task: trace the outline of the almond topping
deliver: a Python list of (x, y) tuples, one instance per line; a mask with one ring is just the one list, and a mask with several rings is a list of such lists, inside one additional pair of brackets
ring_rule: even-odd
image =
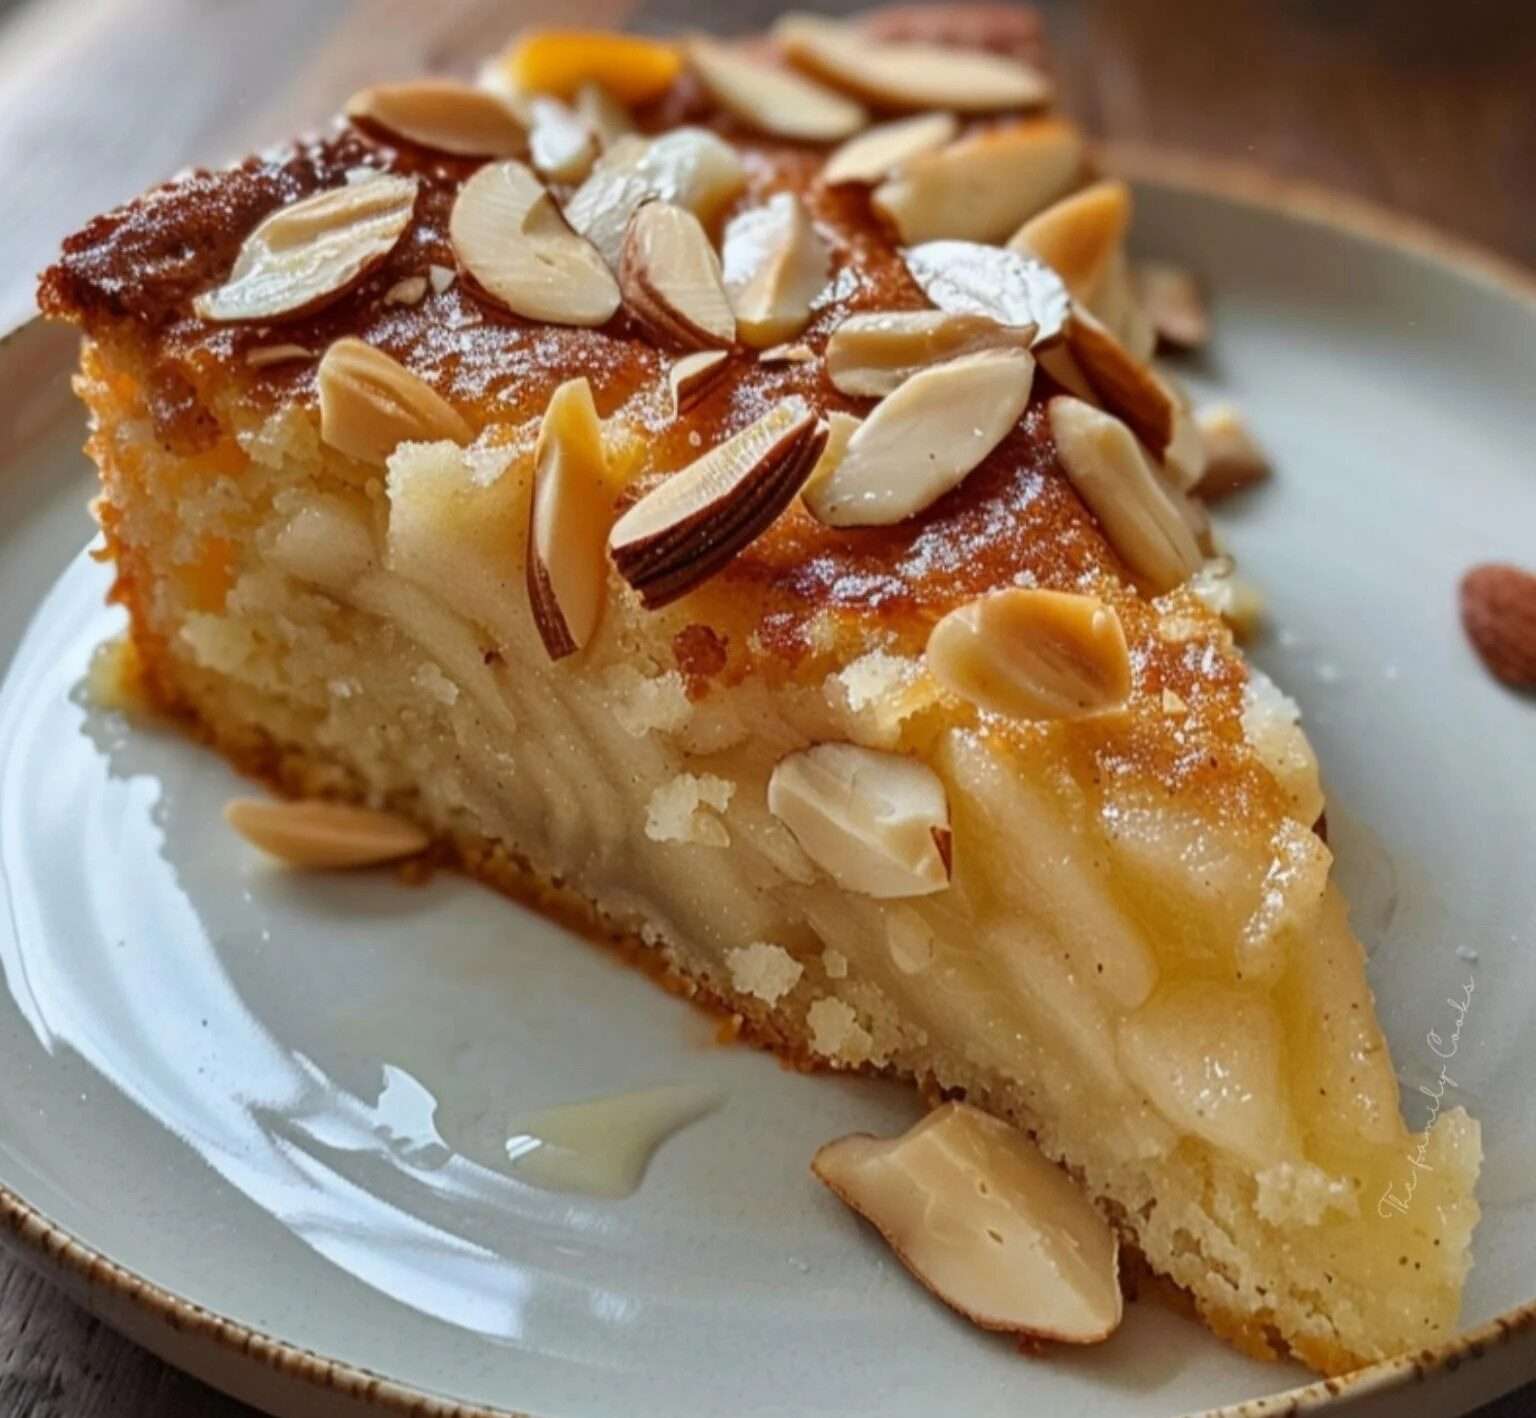
[(505, 99), (484, 89), (450, 80), (431, 79), (374, 86), (354, 94), (345, 107), (346, 117), (362, 126), (382, 130), (389, 136), (454, 156), (478, 158), (506, 158), (521, 155), (528, 145), (523, 126)]
[(848, 317), (832, 332), (826, 351), (828, 375), (836, 389), (848, 395), (880, 398), (893, 392), (916, 371), (964, 355), (995, 348), (1029, 348), (1035, 333), (1033, 325), (1006, 326), (987, 316), (934, 310), (860, 313)]
[(547, 192), (528, 168), (514, 160), (483, 166), (461, 187), (450, 216), (450, 237), (459, 262), (486, 294), (524, 318), (563, 325), (598, 326), (612, 317), (620, 304), (620, 291), (598, 250), (570, 229)]
[(416, 179), (382, 175), (318, 193), (272, 212), (245, 238), (226, 283), (194, 299), (194, 311), (204, 320), (223, 322), (269, 321), (309, 314), (344, 294), (385, 260), (410, 224), (418, 189)]
[(253, 347), (246, 351), (245, 360), (248, 367), (255, 369), (269, 367), (274, 365), (314, 358), (314, 352), (307, 347), (293, 343), (276, 344)]
[(1162, 482), (1128, 427), (1114, 416), (1069, 396), (1057, 396), (1047, 405), (1050, 426), (1061, 462), (1076, 490), (1101, 525), (1108, 539), (1133, 573), (1159, 593), (1174, 589), (1198, 569), (1203, 559), (1194, 536), (1174, 499), (1181, 496)]
[(1480, 565), (1468, 571), (1460, 583), (1460, 609), (1463, 628), (1487, 669), (1504, 684), (1520, 689), (1536, 689), (1536, 575), (1515, 565), (1490, 563)]
[(434, 293), (441, 294), (451, 287), (456, 279), (457, 273), (453, 268), (434, 263), (428, 266), (428, 280)]
[(622, 137), (609, 147), (565, 207), (565, 215), (572, 227), (595, 245), (613, 270), (618, 270), (623, 240), (631, 217), (643, 202), (656, 198), (688, 209), (708, 227), (745, 184), (745, 171), (737, 151), (712, 131), (686, 125), (651, 139), (635, 136)]
[(861, 105), (796, 73), (762, 63), (708, 39), (698, 38), (688, 44), (685, 52), (694, 72), (717, 103), (734, 117), (762, 132), (798, 141), (825, 142), (841, 140), (865, 127), (869, 117)]
[(900, 165), (942, 147), (954, 138), (960, 128), (957, 119), (950, 113), (939, 112), (920, 115), (883, 124), (848, 140), (830, 156), (820, 175), (823, 184), (831, 186), (845, 183), (878, 184)]
[(789, 14), (777, 21), (772, 34), (796, 65), (880, 107), (907, 111), (943, 107), (969, 113), (1033, 107), (1045, 104), (1051, 97), (1051, 84), (1040, 72), (1013, 58), (933, 44), (878, 41), (852, 26), (812, 14)]
[(385, 304), (416, 305), (424, 298), (428, 287), (427, 277), (419, 275), (402, 278), (386, 291), (383, 299)]
[(830, 253), (797, 195), (780, 191), (764, 205), (741, 212), (726, 227), (723, 244), (724, 283), (734, 309), (741, 339), (754, 348), (768, 347), (797, 336), (810, 321), (813, 303), (825, 288), (830, 272)]
[(1126, 184), (1117, 180), (1102, 180), (1059, 200), (1029, 219), (1008, 241), (1009, 248), (1031, 256), (1054, 269), (1076, 299), (1090, 300), (1102, 281), (1116, 252), (1121, 248), (1131, 217), (1131, 196)]
[(1206, 501), (1216, 500), (1265, 479), (1271, 472), (1269, 461), (1252, 436), (1242, 416), (1235, 406), (1223, 403), (1201, 410), (1195, 421), (1204, 442), (1207, 457), (1203, 474), (1193, 488), (1194, 494)]
[(840, 465), (852, 437), (862, 423), (858, 417), (839, 411), (827, 414), (828, 438), (821, 455), (802, 488), (802, 500), (808, 503), (820, 495), (817, 491), (832, 475)]
[(947, 795), (943, 782), (933, 770), (918, 759), (844, 743), (825, 743), (787, 755), (775, 766), (768, 785), (769, 810), (787, 826), (807, 855), (843, 888), (881, 899), (927, 895), (947, 889), (951, 873), (951, 836)]
[(686, 412), (707, 396), (727, 371), (729, 364), (729, 354), (722, 350), (705, 350), (681, 357), (669, 368), (668, 381), (671, 398), (671, 415), (674, 419)]
[(803, 364), (812, 362), (816, 359), (815, 351), (809, 346), (803, 343), (785, 343), (762, 350), (758, 356), (758, 363), (763, 364)]
[(568, 381), (555, 390), (542, 422), (534, 454), (534, 480), (527, 552), (527, 584), (534, 621), (550, 658), (556, 661), (584, 647), (595, 632), (603, 609), (607, 578), (605, 545), (612, 518), (601, 426), (588, 382), (584, 377)]
[(1163, 458), (1179, 429), (1179, 402), (1171, 390), (1147, 365), (1140, 361), (1096, 318), (1080, 307), (1075, 308), (1066, 325), (1067, 343), (1077, 365), (1105, 407), (1122, 418), (1159, 459)]
[(686, 349), (733, 344), (735, 337), (735, 318), (723, 286), (720, 262), (702, 224), (689, 210), (658, 200), (641, 205), (631, 220), (621, 253), (620, 286), (629, 311), (662, 343)]
[(849, 1135), (818, 1150), (811, 1170), (847, 1205), (874, 1225), (902, 1263), (931, 1292), (982, 1329), (1071, 1343), (1097, 1343), (1115, 1331), (1123, 1314), (1116, 1237), (1088, 1199), (1022, 1132), (970, 1105), (952, 1101), (933, 1111), (902, 1137), (886, 1140), (864, 1135)]
[(1009, 588), (987, 594), (947, 614), (932, 628), (926, 650), (926, 666), (944, 688), (989, 712), (1023, 720), (1080, 718), (1122, 708), (1130, 695), (1132, 680), (1128, 649), (1119, 617), (1113, 608), (1092, 596), (1024, 588)]
[(855, 432), (838, 467), (806, 494), (806, 507), (820, 522), (839, 527), (889, 525), (920, 513), (965, 478), (1015, 426), (1027, 405), (1035, 363), (1027, 351), (995, 348), (917, 372), (881, 402)]
[(1265, 606), (1263, 595), (1254, 585), (1236, 573), (1231, 557), (1221, 556), (1208, 561), (1191, 580), (1190, 590), (1207, 608), (1222, 618), (1239, 642), (1247, 642), (1256, 634), (1264, 616)]
[(1177, 349), (1199, 349), (1207, 343), (1209, 336), (1209, 321), (1198, 284), (1188, 271), (1168, 263), (1148, 262), (1137, 265), (1133, 277), (1133, 286), (1158, 338)]
[(1124, 248), (1113, 251), (1097, 288), (1086, 302), (1089, 309), (1120, 342), (1135, 359), (1145, 363), (1151, 360), (1157, 346), (1157, 335), (1134, 287)]
[(586, 81), (577, 91), (574, 102), (576, 113), (593, 135), (600, 152), (606, 152), (623, 137), (636, 131), (628, 110), (598, 81)]
[(321, 419), (321, 438), (326, 444), (360, 461), (383, 466), (399, 443), (449, 440), (464, 445), (473, 433), (462, 416), (431, 387), (384, 352), (348, 336), (333, 343), (322, 358), (317, 374)]
[(618, 570), (651, 609), (670, 603), (719, 571), (774, 521), (799, 491), (820, 456), (828, 431), (797, 399), (784, 403), (654, 488), (620, 518), (609, 537), (609, 551)]
[(536, 171), (548, 180), (569, 183), (580, 182), (590, 170), (598, 152), (597, 140), (588, 124), (561, 101), (544, 96), (537, 96), (528, 101), (527, 108), (531, 120), (528, 141), (530, 159)]
[(1013, 250), (965, 241), (934, 241), (907, 249), (902, 257), (914, 281), (937, 308), (954, 313), (986, 315), (1006, 326), (1035, 326), (1034, 347), (1055, 343), (1063, 332), (1072, 305), (1063, 282), (1050, 268)]
[(292, 866), (321, 869), (369, 866), (417, 855), (431, 843), (428, 835), (412, 823), (387, 812), (325, 801), (275, 801), (260, 799), (234, 799), (223, 809), (226, 822), (242, 837), (265, 852)]
[(940, 149), (907, 160), (872, 196), (872, 206), (893, 225), (903, 242), (958, 239), (986, 242), (1001, 241), (1017, 231), (1020, 224), (1070, 189), (1082, 164), (1085, 149), (1080, 131), (1057, 118), (1041, 118), (978, 131)]

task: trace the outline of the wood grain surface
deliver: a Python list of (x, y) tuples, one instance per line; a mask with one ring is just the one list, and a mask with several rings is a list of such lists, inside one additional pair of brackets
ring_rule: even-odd
[[(1311, 179), (1392, 206), (1536, 267), (1536, 5), (1530, 0), (1054, 0), (1042, 0), (1067, 108), (1098, 135), (1245, 161), (1283, 175)], [(0, 330), (31, 314), (34, 276), (68, 230), (187, 163), (215, 162), (318, 121), (360, 82), (432, 69), (470, 71), (479, 57), (523, 23), (557, 15), (562, 23), (616, 23), (664, 32), (709, 20), (723, 30), (753, 30), (781, 7), (753, 0), (702, 7), (694, 0), (517, 2), (513, 0), (32, 0), (0, 13), (0, 189), (8, 194), (0, 234)], [(28, 1271), (0, 1260), (0, 1418), (237, 1418), (253, 1411), (214, 1393), (117, 1337)], [(1482, 1418), (1527, 1418), (1536, 1411), (1536, 1384), (1483, 1412)]]

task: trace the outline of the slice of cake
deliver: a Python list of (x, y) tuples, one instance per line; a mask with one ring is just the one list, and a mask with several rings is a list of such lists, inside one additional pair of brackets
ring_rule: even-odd
[[(1477, 1208), (1478, 1128), (1459, 1108), (1412, 1135), (1323, 837), (1317, 767), (1292, 704), (1246, 663), (1213, 604), (1209, 522), (1191, 497), (1204, 455), (1187, 405), (1147, 363), (1154, 339), (1126, 271), (1127, 189), (1094, 173), (1080, 133), (1045, 109), (1048, 81), (1021, 60), (792, 17), (753, 50), (594, 36), (537, 35), (490, 71), (507, 94), (437, 82), (370, 89), (326, 136), (169, 184), (85, 227), (41, 281), (42, 308), (85, 331), (80, 380), (104, 487), (97, 510), (150, 694), (238, 764), (293, 794), (386, 806), (411, 818), (482, 879), (513, 890), (557, 886), (605, 925), (648, 942), (687, 986), (741, 1016), (755, 1037), (805, 1061), (895, 1073), (1013, 1121), (1072, 1172), (1127, 1243), (1190, 1294), (1211, 1327), (1257, 1355), (1289, 1352), (1330, 1373), (1442, 1337), (1454, 1326)], [(1380, 1200), (1411, 1174), (1410, 1207)]]

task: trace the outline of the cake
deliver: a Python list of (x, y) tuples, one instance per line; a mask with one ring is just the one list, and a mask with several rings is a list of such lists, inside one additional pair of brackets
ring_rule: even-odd
[(750, 47), (551, 32), (527, 37), (475, 87), (440, 80), (365, 90), (329, 131), (217, 171), (192, 171), (84, 227), (41, 280), (40, 306), (84, 332), (79, 380), (103, 487), (96, 508), (147, 694), (222, 753), (290, 795), (389, 808), (493, 886), (574, 902), (601, 928), (638, 940), (679, 986), (730, 1011), (753, 1038), (807, 1065), (887, 1072), (1016, 1124), (1074, 1177), (1127, 1246), (1189, 1295), (1210, 1327), (1256, 1356), (1292, 1355), (1329, 1374), (1445, 1337), (1455, 1325), (1477, 1211), (1478, 1127), (1458, 1108), (1412, 1134), (1323, 832), (1319, 773), (1293, 703), (1246, 661), (1222, 610), (1234, 597), (1197, 492), (1204, 461), (1197, 421), (1152, 354), (1124, 252), (1130, 193), (1100, 173), (1037, 66), (959, 33), (941, 47), (887, 21), (872, 29), (792, 15)]

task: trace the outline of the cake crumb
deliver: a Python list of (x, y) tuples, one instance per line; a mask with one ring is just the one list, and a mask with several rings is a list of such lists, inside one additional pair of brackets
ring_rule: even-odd
[(811, 1030), (811, 1049), (825, 1057), (851, 1063), (861, 1062), (869, 1056), (873, 1040), (868, 1031), (859, 1023), (855, 1010), (841, 999), (823, 998), (813, 1002), (807, 1012), (807, 1024)]
[(605, 677), (605, 687), (613, 697), (613, 711), (622, 728), (633, 737), (642, 738), (653, 732), (676, 733), (687, 724), (692, 712), (684, 677), (676, 671), (670, 671), (650, 679), (628, 664), (612, 667)]
[(846, 956), (836, 949), (829, 947), (823, 950), (822, 962), (825, 972), (829, 978), (838, 979), (846, 978), (848, 974), (848, 962)]
[(413, 675), (413, 684), (439, 703), (450, 707), (456, 703), (459, 695), (458, 686), (446, 676), (436, 663), (427, 660), (417, 668)]
[(653, 791), (647, 806), (646, 834), (652, 841), (688, 843), (726, 848), (730, 843), (730, 834), (716, 814), (725, 810), (735, 792), (735, 783), (711, 774), (696, 775), (683, 773)]
[(731, 974), (732, 987), (742, 993), (751, 995), (773, 1006), (794, 988), (803, 974), (803, 966), (781, 947), (770, 942), (760, 941), (727, 951), (726, 962)]

